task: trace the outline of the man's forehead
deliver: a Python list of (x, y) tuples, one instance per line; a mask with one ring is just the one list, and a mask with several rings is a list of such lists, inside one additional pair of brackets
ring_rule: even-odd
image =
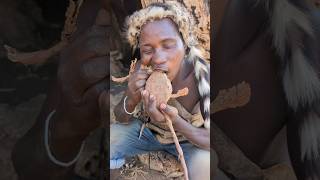
[(141, 35), (140, 33), (140, 38), (144, 36), (144, 35), (149, 36), (175, 36), (179, 34), (178, 30), (175, 23), (171, 20), (168, 18), (163, 18), (165, 19), (156, 20), (149, 22), (142, 26)]

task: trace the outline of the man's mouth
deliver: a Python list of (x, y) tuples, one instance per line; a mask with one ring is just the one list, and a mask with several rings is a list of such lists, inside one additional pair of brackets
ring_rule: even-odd
[(160, 71), (166, 74), (168, 74), (168, 69), (164, 68), (154, 68), (153, 71)]

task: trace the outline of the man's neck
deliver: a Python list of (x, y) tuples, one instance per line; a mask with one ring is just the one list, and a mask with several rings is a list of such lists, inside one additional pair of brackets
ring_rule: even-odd
[(183, 82), (190, 77), (190, 76), (193, 72), (193, 67), (192, 63), (186, 60), (183, 60), (181, 63), (180, 67), (180, 71), (179, 69), (177, 76), (172, 80), (172, 86), (174, 91), (180, 88), (180, 87), (182, 83)]

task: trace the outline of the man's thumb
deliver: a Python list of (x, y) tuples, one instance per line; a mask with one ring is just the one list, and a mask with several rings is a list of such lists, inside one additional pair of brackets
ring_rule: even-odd
[(170, 115), (174, 113), (174, 111), (173, 107), (170, 106), (164, 103), (161, 103), (160, 105), (160, 109), (162, 112), (168, 114), (166, 115)]

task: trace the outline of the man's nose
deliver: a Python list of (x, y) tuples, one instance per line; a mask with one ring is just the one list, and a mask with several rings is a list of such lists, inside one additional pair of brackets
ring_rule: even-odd
[(152, 65), (159, 65), (164, 63), (168, 60), (165, 59), (167, 59), (165, 55), (166, 54), (160, 51), (156, 51), (152, 59)]

